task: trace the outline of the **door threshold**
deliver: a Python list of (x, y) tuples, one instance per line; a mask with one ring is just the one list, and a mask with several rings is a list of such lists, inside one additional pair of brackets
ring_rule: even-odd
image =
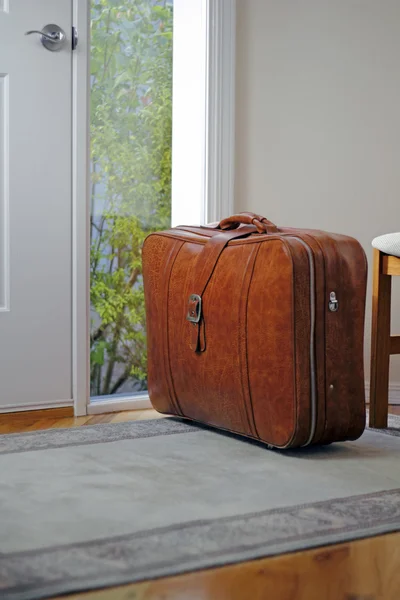
[(87, 407), (87, 414), (91, 415), (104, 413), (147, 409), (152, 407), (150, 400), (147, 394), (145, 394), (138, 396), (120, 396), (114, 399), (106, 398), (108, 399), (91, 401)]

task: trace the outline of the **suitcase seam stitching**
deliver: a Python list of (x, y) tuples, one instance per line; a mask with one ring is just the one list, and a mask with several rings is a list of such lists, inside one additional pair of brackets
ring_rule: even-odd
[[(253, 427), (253, 429), (258, 439), (261, 439), (256, 425), (254, 411), (251, 389), (248, 350), (248, 306), (251, 284), (253, 279), (256, 263), (261, 246), (252, 249), (249, 259), (250, 261), (253, 255), (255, 254), (251, 268), (251, 272), (247, 286), (247, 290), (246, 299), (244, 303), (244, 325), (245, 329), (244, 334), (244, 343), (240, 343), (240, 325), (242, 321), (241, 313), (242, 311), (239, 312), (239, 345), (240, 351), (239, 355), (242, 364), (242, 347), (244, 344), (245, 365), (241, 364), (241, 373), (242, 387), (246, 414), (249, 422), (250, 429)], [(245, 388), (243, 377), (243, 366), (245, 370), (245, 377), (247, 381), (248, 397), (252, 420), (252, 427), (250, 421), (247, 409), (247, 400), (244, 392)]]
[(163, 344), (165, 353), (164, 362), (164, 367), (165, 371), (168, 395), (169, 395), (172, 405), (176, 407), (181, 416), (183, 416), (183, 412), (177, 397), (174, 384), (170, 358), (169, 337), (169, 326), (168, 322), (169, 312), (169, 297), (170, 283), (174, 266), (177, 258), (184, 244), (183, 239), (177, 249), (178, 241), (176, 240), (171, 251), (170, 256), (175, 252), (175, 256), (173, 257), (168, 277), (168, 282), (166, 286), (166, 303), (165, 310), (166, 336), (166, 343)]
[(290, 244), (286, 239), (281, 239), (282, 243), (287, 252), (287, 253), (291, 260), (292, 266), (292, 304), (293, 308), (292, 315), (293, 339), (293, 375), (295, 407), (294, 408), (294, 420), (295, 426), (292, 435), (283, 447), (289, 446), (296, 437), (299, 431), (298, 424), (298, 411), (299, 413), (298, 398), (297, 371), (297, 350), (295, 341), (296, 335), (295, 299), (295, 263), (292, 250)]

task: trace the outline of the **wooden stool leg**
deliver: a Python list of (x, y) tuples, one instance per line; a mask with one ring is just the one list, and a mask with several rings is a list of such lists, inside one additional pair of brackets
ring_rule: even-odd
[(369, 421), (370, 427), (379, 428), (387, 428), (388, 412), (390, 348), (391, 291), (391, 276), (382, 274), (382, 260), (384, 255), (378, 250), (374, 248), (373, 279), (372, 329), (371, 362), (370, 397), (370, 412)]

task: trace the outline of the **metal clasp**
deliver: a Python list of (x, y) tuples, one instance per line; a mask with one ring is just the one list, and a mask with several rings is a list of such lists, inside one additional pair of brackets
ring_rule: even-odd
[(202, 304), (202, 300), (200, 296), (196, 294), (191, 294), (189, 297), (188, 308), (188, 312), (186, 317), (188, 321), (195, 324), (199, 323), (201, 316)]
[(338, 309), (338, 301), (336, 297), (336, 293), (335, 292), (331, 292), (330, 294), (329, 309), (332, 312), (336, 312)]

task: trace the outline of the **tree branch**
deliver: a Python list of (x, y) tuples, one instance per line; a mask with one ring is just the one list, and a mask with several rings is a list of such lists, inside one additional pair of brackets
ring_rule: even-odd
[(131, 367), (130, 366), (125, 369), (124, 373), (120, 375), (120, 376), (115, 382), (110, 389), (110, 394), (115, 394), (122, 385), (126, 382), (129, 377), (131, 369)]
[(136, 281), (137, 278), (140, 273), (140, 268), (137, 268), (133, 269), (129, 278), (126, 285), (126, 291), (132, 287)]
[(90, 341), (91, 345), (92, 345), (101, 338), (104, 337), (108, 326), (103, 324), (99, 326), (99, 327), (92, 335), (91, 333)]

